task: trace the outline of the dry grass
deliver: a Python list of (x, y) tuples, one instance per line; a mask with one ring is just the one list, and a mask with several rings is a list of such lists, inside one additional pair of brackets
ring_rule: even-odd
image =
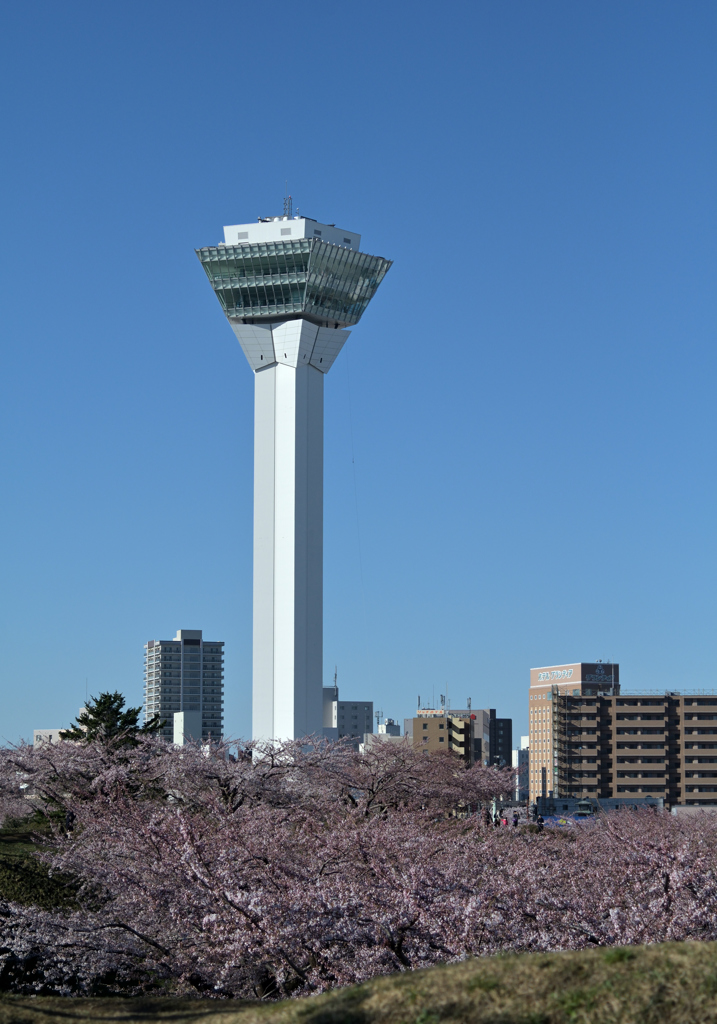
[(32, 1024), (80, 1021), (110, 1021), (133, 1022), (158, 1020), (186, 1024), (372, 1024), (638, 1024), (717, 1024), (717, 943), (676, 943), (657, 946), (487, 958), (413, 973), (395, 975), (312, 998), (271, 1004), (160, 999), (80, 999), (0, 997), (0, 1024)]

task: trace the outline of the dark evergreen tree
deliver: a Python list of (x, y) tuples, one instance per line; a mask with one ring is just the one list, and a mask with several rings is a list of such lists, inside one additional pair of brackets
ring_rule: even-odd
[(141, 707), (124, 709), (125, 699), (118, 690), (113, 693), (103, 692), (97, 698), (91, 697), (87, 707), (83, 710), (69, 729), (60, 731), (60, 739), (67, 740), (91, 742), (97, 740), (108, 742), (132, 743), (138, 734), (156, 734), (163, 724), (158, 714), (140, 727), (139, 718), (142, 711)]

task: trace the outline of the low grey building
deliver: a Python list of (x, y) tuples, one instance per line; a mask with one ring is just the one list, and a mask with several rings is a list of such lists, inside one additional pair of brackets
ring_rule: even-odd
[(356, 700), (352, 701), (340, 701), (338, 685), (323, 688), (323, 734), (326, 739), (337, 739), (348, 737), (358, 743), (362, 741), (365, 734), (373, 732), (373, 702)]
[(400, 737), (401, 733), (400, 725), (393, 718), (385, 718), (383, 723), (379, 723), (377, 730), (378, 734), (393, 737)]

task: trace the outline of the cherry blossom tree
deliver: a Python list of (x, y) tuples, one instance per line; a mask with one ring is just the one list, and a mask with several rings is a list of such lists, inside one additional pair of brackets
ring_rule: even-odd
[(570, 829), (486, 828), (476, 807), (513, 790), (513, 772), (466, 766), (452, 755), (424, 755), (407, 744), (376, 745), (366, 754), (312, 739), (273, 746), (246, 744), (175, 748), (145, 736), (133, 747), (110, 749), (97, 742), (0, 751), (0, 794), (16, 808), (20, 783), (31, 794), (26, 803), (58, 823), (49, 860), (53, 871), (67, 872), (81, 883), (75, 911), (53, 912), (0, 903), (0, 937), (5, 959), (0, 986), (29, 991), (165, 991), (266, 998), (314, 992), (376, 976), (479, 955), (672, 940), (717, 938), (717, 827), (706, 814), (687, 821), (656, 812), (618, 812)]

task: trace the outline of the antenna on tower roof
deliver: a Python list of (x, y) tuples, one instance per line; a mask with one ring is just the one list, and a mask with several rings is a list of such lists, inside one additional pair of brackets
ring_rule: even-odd
[(291, 219), (292, 215), (292, 197), (288, 193), (288, 180), (285, 183), (285, 192), (283, 214), (285, 218)]

